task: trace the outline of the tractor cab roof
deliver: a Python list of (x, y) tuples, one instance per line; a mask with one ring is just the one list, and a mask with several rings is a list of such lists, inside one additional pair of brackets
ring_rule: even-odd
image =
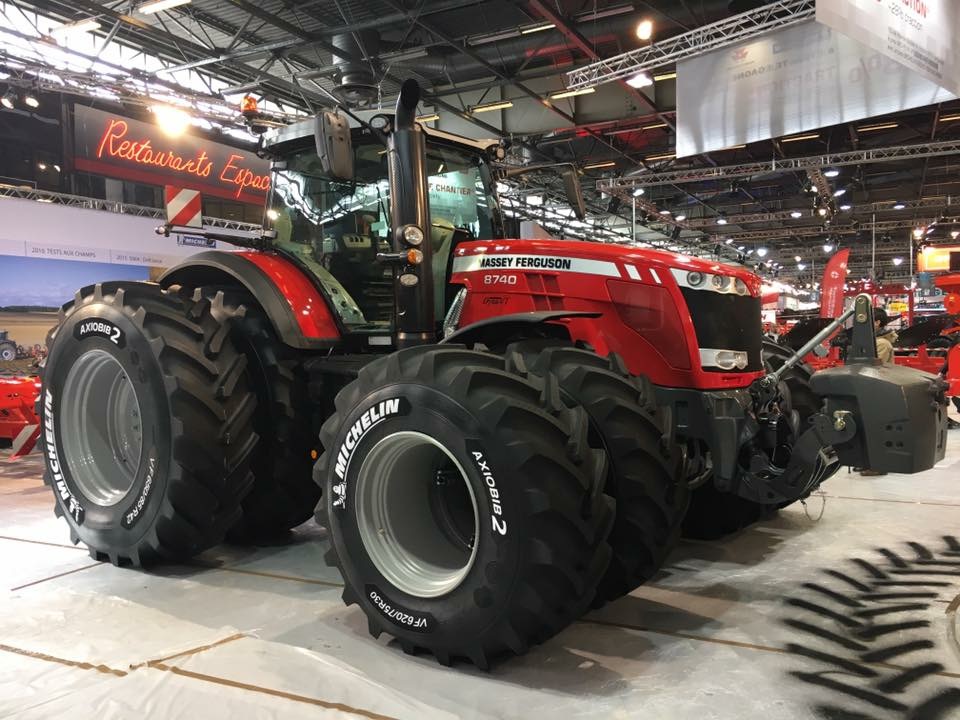
[[(309, 118), (293, 124), (273, 129), (264, 134), (264, 148), (277, 148), (287, 145), (301, 145), (308, 142), (313, 142), (315, 129), (315, 118)], [(483, 139), (477, 140), (432, 128), (421, 122), (421, 126), (429, 139), (436, 140), (450, 144), (468, 148), (480, 152), (484, 152), (500, 143), (498, 139)], [(392, 123), (394, 113), (370, 110), (353, 113), (363, 120), (377, 126), (377, 122)], [(362, 127), (355, 119), (348, 117), (350, 127), (356, 131)]]

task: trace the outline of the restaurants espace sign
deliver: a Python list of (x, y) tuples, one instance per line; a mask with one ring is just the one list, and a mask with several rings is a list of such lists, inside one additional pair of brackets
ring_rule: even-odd
[(155, 125), (76, 104), (74, 128), (74, 163), (77, 170), (152, 185), (173, 185), (199, 190), (204, 194), (262, 206), (270, 186), (269, 163), (254, 153), (186, 134), (179, 137), (168, 137)]

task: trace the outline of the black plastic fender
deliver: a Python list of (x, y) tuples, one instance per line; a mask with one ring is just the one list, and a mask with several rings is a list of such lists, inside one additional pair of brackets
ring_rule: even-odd
[[(323, 349), (339, 343), (339, 338), (319, 339), (305, 337), (301, 331), (293, 310), (281, 291), (263, 271), (240, 254), (213, 250), (198, 253), (165, 272), (159, 280), (160, 286), (167, 287), (178, 284), (187, 287), (216, 286), (220, 285), (241, 286), (254, 296), (262, 307), (279, 338), (286, 345), (300, 349)], [(313, 284), (313, 278), (304, 270), (304, 274)], [(322, 290), (317, 291), (323, 296)]]
[(585, 311), (540, 311), (536, 312), (519, 313), (487, 318), (459, 329), (440, 342), (444, 344), (470, 344), (481, 343), (489, 347), (504, 345), (519, 336), (524, 336), (535, 327), (540, 326), (538, 336), (566, 340), (571, 340), (569, 333), (563, 325), (551, 321), (575, 317), (588, 318), (600, 317), (601, 313)]

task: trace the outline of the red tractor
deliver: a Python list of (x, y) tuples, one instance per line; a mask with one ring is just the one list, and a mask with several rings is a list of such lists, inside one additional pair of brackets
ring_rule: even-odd
[[(655, 573), (677, 538), (686, 514), (689, 531), (711, 536), (740, 527), (762, 511), (805, 497), (842, 463), (907, 473), (927, 469), (945, 455), (943, 389), (939, 379), (906, 369), (877, 367), (865, 349), (861, 361), (808, 378), (791, 354), (763, 356), (758, 279), (744, 269), (660, 252), (584, 243), (505, 240), (495, 181), (511, 172), (497, 166), (499, 147), (424, 129), (414, 121), (420, 88), (407, 82), (394, 113), (362, 121), (344, 110), (272, 132), (262, 150), (274, 160), (270, 228), (252, 239), (223, 238), (246, 249), (200, 253), (167, 273), (159, 283), (105, 282), (79, 290), (50, 337), (42, 400), (47, 475), (74, 542), (83, 541), (95, 557), (123, 566), (185, 559), (230, 537), (241, 540), (284, 531), (315, 515), (330, 532), (330, 562), (344, 575), (344, 602), (361, 606), (373, 635), (390, 632), (408, 653), (427, 649), (442, 663), (465, 657), (483, 668), (499, 653), (518, 653), (558, 632), (587, 609), (628, 592)], [(870, 331), (870, 309), (858, 303), (855, 327)]]

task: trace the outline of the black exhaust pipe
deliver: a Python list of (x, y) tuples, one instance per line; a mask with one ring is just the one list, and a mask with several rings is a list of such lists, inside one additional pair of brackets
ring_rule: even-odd
[(415, 120), (420, 97), (420, 86), (411, 78), (403, 83), (397, 102), (393, 130), (388, 139), (388, 160), (391, 201), (391, 221), (394, 253), (399, 258), (395, 280), (396, 314), (396, 346), (400, 348), (437, 341), (434, 312), (434, 290), (432, 280), (432, 252), (425, 134)]

